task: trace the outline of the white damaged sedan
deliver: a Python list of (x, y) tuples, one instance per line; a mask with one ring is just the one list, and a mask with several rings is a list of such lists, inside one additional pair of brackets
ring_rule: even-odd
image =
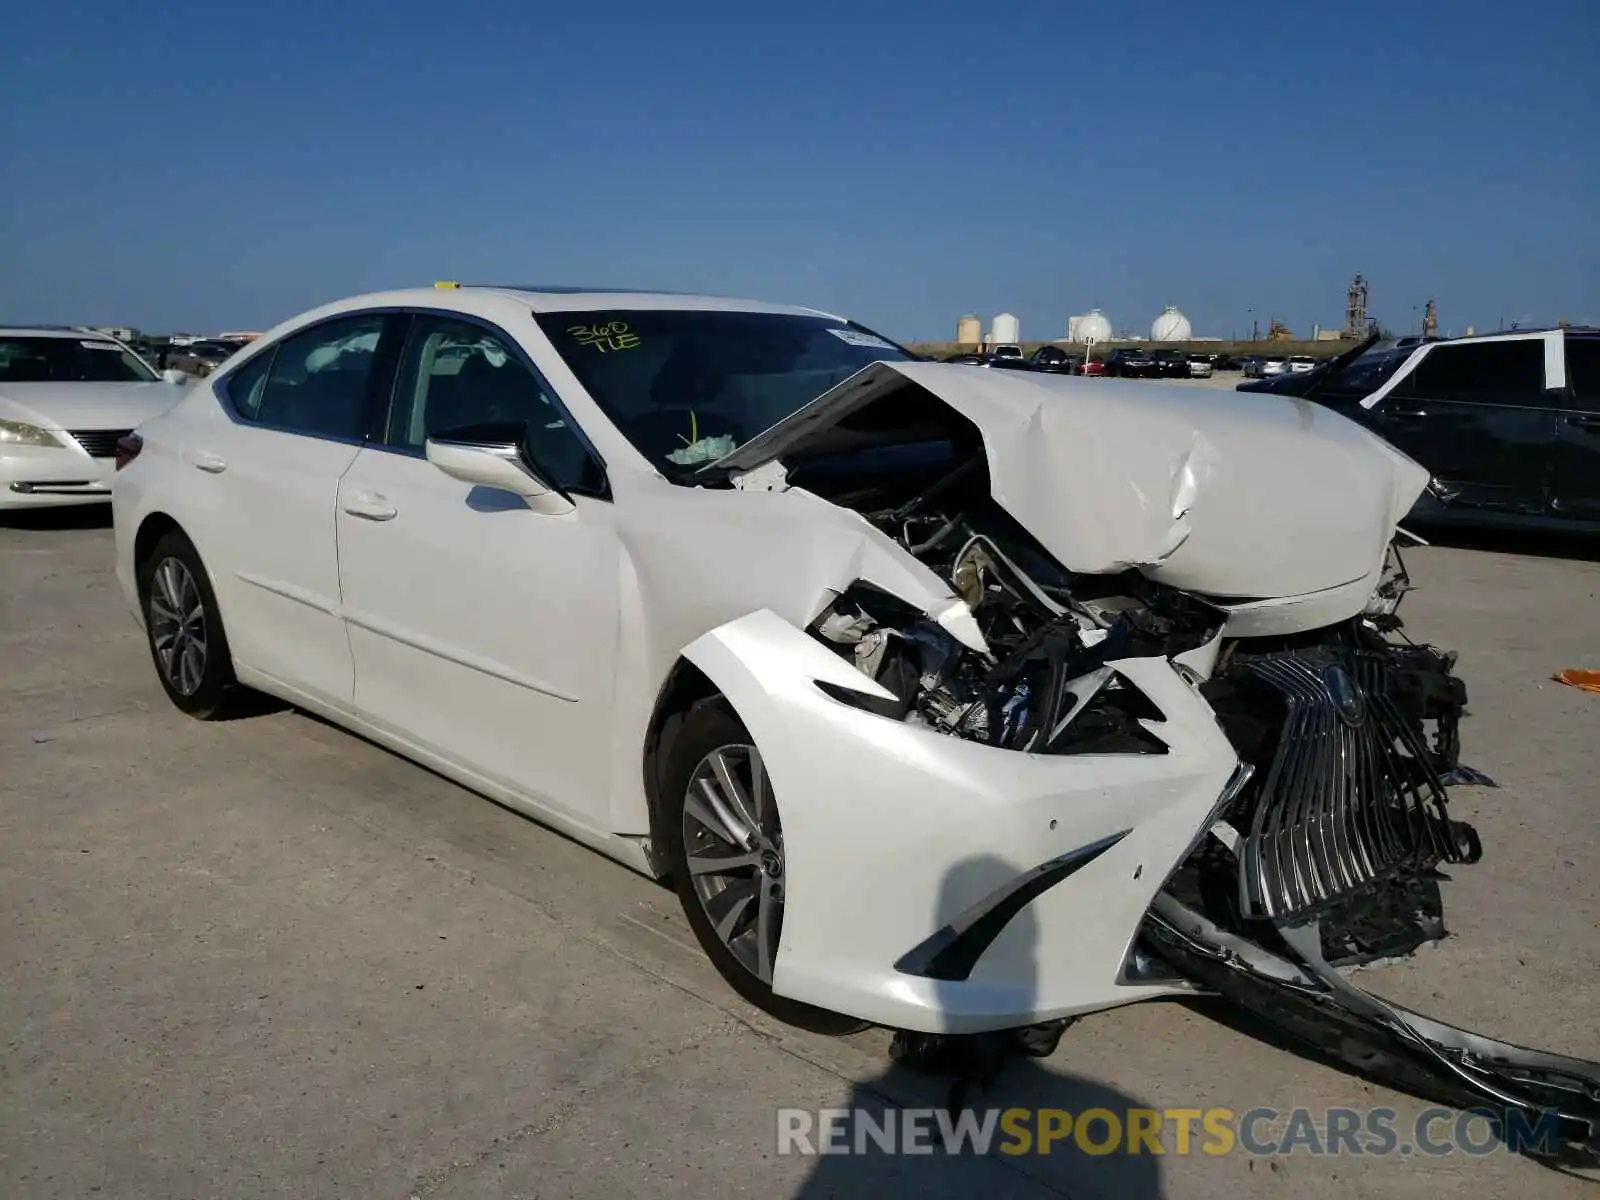
[(118, 441), (144, 420), (168, 410), (182, 395), (173, 377), (160, 378), (127, 345), (103, 335), (70, 328), (0, 327), (0, 511), (108, 502)]
[(1351, 986), (1338, 967), (1409, 952), (1444, 935), (1437, 866), (1477, 860), (1478, 836), (1446, 812), (1466, 694), (1451, 656), (1391, 636), (1406, 578), (1391, 540), (1428, 477), (1417, 464), (1339, 414), (1294, 399), (1129, 384), (1112, 397), (1091, 381), (926, 362), (846, 319), (806, 309), (680, 295), (451, 286), (357, 297), (306, 313), (270, 331), (132, 440), (114, 491), (117, 572), (170, 699), (197, 717), (220, 713), (241, 688), (260, 689), (357, 731), (649, 874), (671, 877), (699, 942), (732, 988), (784, 1020), (831, 1030), (862, 1023), (947, 1036), (1041, 1025), (1133, 1001), (1205, 991), (1223, 994), (1317, 1044), (1465, 1103), (1489, 1095), (1560, 1112), (1581, 1139), (1600, 1121), (1600, 1068), (1491, 1041), (1400, 1009)]

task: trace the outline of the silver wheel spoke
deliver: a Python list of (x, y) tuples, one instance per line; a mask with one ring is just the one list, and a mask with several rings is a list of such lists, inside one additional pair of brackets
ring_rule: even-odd
[(760, 853), (752, 852), (724, 856), (718, 855), (688, 855), (687, 862), (691, 875), (726, 874), (741, 870), (760, 869)]
[(181, 565), (174, 559), (167, 559), (161, 565), (158, 572), (158, 578), (164, 602), (175, 613), (181, 610), (182, 603), (180, 595), (181, 585), (177, 577)]
[(779, 812), (759, 752), (751, 744), (730, 744), (713, 749), (702, 758), (686, 785), (681, 819), (688, 881), (717, 938), (744, 970), (770, 987), (780, 939), (784, 904), (784, 852)]
[(730, 766), (724, 753), (719, 749), (710, 756), (710, 764), (715, 775), (721, 796), (732, 813), (737, 825), (745, 832), (739, 843), (750, 847), (754, 836), (760, 829), (760, 824), (753, 812), (752, 807), (743, 787)]
[(741, 848), (750, 849), (753, 844), (753, 831), (737, 817), (728, 802), (726, 795), (712, 778), (702, 775), (698, 781), (699, 791), (704, 802), (715, 815), (720, 836)]
[(751, 813), (757, 828), (770, 836), (771, 830), (766, 828), (767, 816), (767, 780), (763, 762), (758, 749), (752, 745), (749, 749), (748, 758), (751, 780)]
[(725, 813), (716, 811), (706, 800), (705, 793), (715, 794), (707, 781), (699, 780), (685, 796), (685, 814), (719, 840), (730, 844), (739, 845), (737, 836), (724, 818)]
[(181, 695), (193, 695), (205, 679), (207, 648), (204, 604), (193, 575), (179, 558), (167, 558), (158, 565), (152, 576), (149, 598), (150, 638), (159, 669), (169, 685)]
[(184, 647), (180, 662), (180, 689), (187, 695), (198, 689), (203, 673), (203, 655), (197, 646), (191, 642)]
[(755, 897), (749, 890), (741, 890), (736, 893), (735, 888), (731, 887), (719, 893), (719, 897), (728, 897), (724, 906), (726, 910), (719, 915), (711, 912), (712, 904), (707, 905), (708, 915), (713, 918), (714, 926), (719, 938), (727, 945), (734, 939), (735, 932)]
[(772, 980), (772, 966), (776, 945), (777, 932), (775, 919), (780, 908), (774, 894), (778, 884), (764, 877), (759, 880), (759, 895), (756, 919), (756, 965), (758, 977), (765, 983), (770, 984)]

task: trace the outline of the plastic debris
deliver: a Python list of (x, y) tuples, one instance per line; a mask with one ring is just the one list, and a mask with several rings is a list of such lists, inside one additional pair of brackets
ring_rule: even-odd
[(1600, 694), (1600, 670), (1589, 670), (1569, 668), (1556, 673), (1553, 678), (1558, 682), (1572, 686), (1586, 692)]

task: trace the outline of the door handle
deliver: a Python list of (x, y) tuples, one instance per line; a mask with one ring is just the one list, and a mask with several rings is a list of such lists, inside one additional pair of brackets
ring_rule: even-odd
[(1421, 408), (1397, 408), (1391, 410), (1391, 415), (1396, 417), (1414, 419), (1426, 418), (1429, 414), (1428, 410)]
[(207, 451), (199, 450), (185, 451), (184, 459), (192, 466), (204, 472), (215, 474), (223, 472), (226, 468), (226, 461), (219, 456)]
[(1570, 415), (1565, 418), (1567, 424), (1575, 427), (1590, 428), (1600, 428), (1600, 416), (1578, 415)]
[(387, 521), (397, 516), (397, 509), (382, 496), (374, 492), (358, 491), (347, 494), (342, 505), (343, 511), (351, 516), (372, 521)]

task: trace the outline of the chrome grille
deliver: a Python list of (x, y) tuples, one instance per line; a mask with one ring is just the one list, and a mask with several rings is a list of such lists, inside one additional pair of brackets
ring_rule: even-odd
[(1285, 716), (1271, 761), (1262, 778), (1248, 832), (1239, 844), (1241, 903), (1245, 915), (1281, 919), (1309, 914), (1322, 905), (1387, 876), (1467, 857), (1445, 812), (1446, 796), (1419, 730), (1402, 718), (1391, 699), (1387, 665), (1380, 654), (1324, 648), (1247, 660), (1241, 668), (1278, 693)]
[(117, 441), (132, 432), (129, 428), (116, 430), (99, 430), (69, 431), (70, 435), (84, 450), (90, 456), (96, 458), (115, 458)]

